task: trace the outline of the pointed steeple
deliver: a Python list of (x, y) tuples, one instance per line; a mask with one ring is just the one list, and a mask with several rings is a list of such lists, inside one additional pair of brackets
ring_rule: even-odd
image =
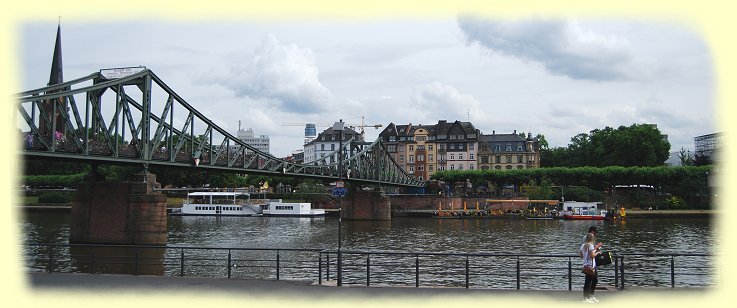
[(61, 43), (61, 36), (60, 23), (59, 23), (56, 36), (55, 48), (54, 49), (50, 77), (48, 85), (58, 84), (63, 82), (62, 54)]

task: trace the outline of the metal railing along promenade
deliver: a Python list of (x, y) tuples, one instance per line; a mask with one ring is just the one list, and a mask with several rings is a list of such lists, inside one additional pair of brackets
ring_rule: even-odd
[[(347, 250), (302, 249), (166, 246), (88, 245), (85, 244), (40, 245), (24, 245), (24, 262), (27, 270), (37, 272), (69, 272), (224, 278), (311, 281), (320, 284), (383, 286), (438, 287), (551, 290), (579, 290), (585, 278), (580, 269), (580, 256), (572, 254), (524, 254), (502, 253), (414, 252)], [(627, 253), (615, 255), (611, 265), (599, 267), (599, 285), (607, 285), (622, 289), (626, 287), (711, 287), (714, 274), (711, 254), (645, 254)]]

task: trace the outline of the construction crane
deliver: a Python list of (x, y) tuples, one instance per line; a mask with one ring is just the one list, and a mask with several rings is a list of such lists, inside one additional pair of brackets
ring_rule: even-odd
[[(346, 123), (343, 125), (354, 130), (359, 130), (362, 137), (364, 136), (364, 129), (367, 127), (372, 127), (376, 130), (384, 126), (381, 124), (366, 124), (364, 117), (362, 115), (360, 124)], [(316, 123), (285, 123), (281, 126), (304, 126), (308, 124), (313, 124), (317, 127), (332, 127), (335, 123), (320, 123), (314, 122)]]

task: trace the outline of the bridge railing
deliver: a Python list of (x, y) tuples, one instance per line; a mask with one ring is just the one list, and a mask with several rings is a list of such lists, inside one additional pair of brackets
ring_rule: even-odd
[[(328, 282), (343, 285), (434, 287), (574, 290), (580, 290), (585, 276), (580, 271), (580, 256), (564, 254), (518, 254), (442, 252), (404, 252), (368, 250), (341, 250), (340, 260), (337, 251), (317, 248), (307, 249), (165, 246), (110, 245), (69, 244), (65, 245), (38, 245), (24, 245), (24, 259), (26, 270), (34, 272), (72, 272), (170, 276), (188, 276), (220, 278), (284, 280), (306, 280), (321, 284)], [(623, 289), (627, 287), (711, 287), (714, 273), (710, 254), (628, 254), (615, 255), (613, 264), (599, 267), (599, 285), (608, 285)]]

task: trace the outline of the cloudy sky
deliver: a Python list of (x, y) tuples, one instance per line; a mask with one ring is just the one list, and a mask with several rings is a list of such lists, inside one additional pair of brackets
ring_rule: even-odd
[[(440, 120), (469, 120), (484, 133), (510, 133), (514, 130), (544, 135), (552, 147), (566, 146), (574, 135), (600, 128), (653, 122), (668, 137), (674, 151), (693, 148), (693, 137), (720, 131), (715, 125), (714, 69), (709, 47), (699, 33), (681, 24), (629, 19), (560, 19), (540, 17), (497, 19), (459, 15), (446, 18), (403, 19), (315, 20), (220, 22), (216, 21), (176, 22), (137, 20), (109, 22), (77, 22), (61, 19), (65, 81), (106, 68), (146, 65), (187, 102), (235, 135), (239, 120), (259, 134), (270, 135), (272, 155), (284, 157), (302, 145), (304, 126), (282, 126), (286, 123), (329, 123), (342, 119), (350, 123), (360, 123), (362, 115), (368, 124), (433, 124)], [(19, 51), (23, 91), (47, 85), (57, 22), (25, 22), (19, 25)], [(367, 129), (367, 139), (376, 139), (379, 130)]]

